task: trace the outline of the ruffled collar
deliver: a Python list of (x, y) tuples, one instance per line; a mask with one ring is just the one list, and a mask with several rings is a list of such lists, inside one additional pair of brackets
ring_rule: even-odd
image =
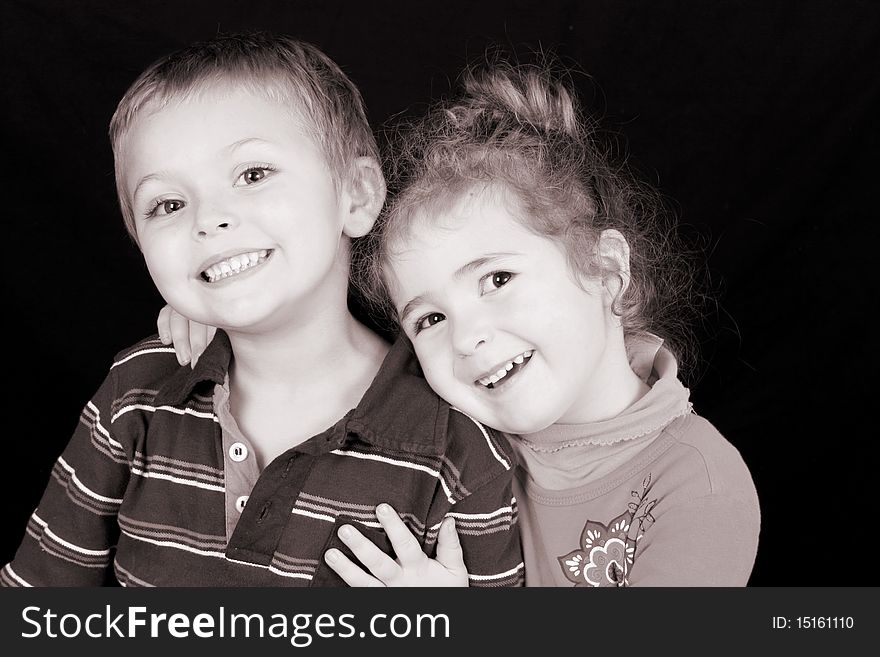
[(663, 340), (652, 335), (629, 342), (627, 348), (630, 365), (634, 372), (651, 387), (646, 394), (618, 415), (607, 420), (584, 424), (555, 424), (539, 432), (519, 436), (519, 442), (533, 452), (546, 453), (558, 452), (573, 447), (592, 445), (611, 445), (640, 438), (659, 431), (674, 419), (690, 412), (692, 407), (689, 398), (689, 391), (677, 378), (677, 363), (673, 355), (662, 346)]

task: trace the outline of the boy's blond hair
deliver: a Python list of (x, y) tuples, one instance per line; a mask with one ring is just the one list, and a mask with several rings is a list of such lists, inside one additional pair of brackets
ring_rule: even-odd
[(359, 90), (335, 62), (313, 45), (287, 36), (254, 31), (254, 33), (219, 35), (213, 39), (196, 43), (161, 58), (148, 67), (129, 88), (119, 103), (110, 123), (109, 132), (113, 153), (118, 196), (126, 227), (130, 235), (137, 241), (133, 209), (123, 185), (124, 151), (125, 137), (141, 113), (155, 111), (170, 103), (192, 97), (210, 87), (230, 83), (262, 97), (288, 105), (297, 118), (304, 121), (314, 140), (322, 150), (330, 165), (336, 185), (349, 177), (352, 160), (361, 156), (369, 156), (379, 160), (378, 148), (367, 118), (364, 104)]

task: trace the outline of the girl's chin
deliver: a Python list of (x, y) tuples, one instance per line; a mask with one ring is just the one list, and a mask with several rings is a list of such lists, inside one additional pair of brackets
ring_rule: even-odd
[(506, 428), (498, 429), (504, 433), (518, 435), (527, 435), (539, 432), (554, 424), (552, 423), (547, 423), (523, 425), (511, 425)]
[(506, 421), (495, 416), (489, 418), (489, 414), (477, 412), (471, 413), (465, 408), (457, 407), (477, 421), (504, 433), (522, 435), (534, 433), (541, 431), (552, 425), (555, 420), (535, 417), (527, 420), (522, 417), (518, 417), (509, 421)]

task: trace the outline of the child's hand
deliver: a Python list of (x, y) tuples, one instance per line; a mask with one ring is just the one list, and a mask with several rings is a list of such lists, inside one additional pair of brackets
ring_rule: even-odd
[(157, 328), (160, 339), (165, 345), (173, 344), (178, 360), (181, 365), (189, 363), (193, 367), (215, 335), (216, 328), (188, 320), (177, 312), (169, 305), (165, 305), (161, 310), (157, 319)]
[(405, 587), (468, 587), (468, 576), (453, 518), (449, 517), (444, 519), (439, 530), (436, 559), (431, 559), (424, 554), (416, 540), (394, 510), (387, 503), (377, 507), (377, 517), (385, 530), (398, 557), (396, 561), (384, 553), (352, 526), (346, 525), (338, 529), (340, 538), (366, 567), (372, 575), (351, 561), (337, 549), (330, 549), (325, 554), (325, 562), (352, 587), (379, 587), (384, 586)]

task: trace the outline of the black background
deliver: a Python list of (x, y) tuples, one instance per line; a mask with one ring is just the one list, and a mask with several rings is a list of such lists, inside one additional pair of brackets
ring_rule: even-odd
[(119, 97), (146, 65), (169, 50), (222, 31), (259, 28), (289, 33), (317, 44), (339, 63), (362, 90), (375, 127), (402, 110), (415, 111), (446, 91), (462, 66), (494, 43), (525, 54), (541, 46), (575, 63), (590, 75), (575, 78), (587, 104), (630, 154), (630, 163), (670, 199), (682, 224), (707, 243), (716, 301), (700, 331), (704, 361), (691, 385), (694, 404), (739, 449), (753, 473), (762, 506), (761, 540), (751, 586), (856, 586), (880, 584), (877, 570), (870, 565), (876, 496), (871, 482), (877, 463), (868, 385), (876, 370), (872, 344), (877, 339), (867, 311), (876, 303), (875, 257), (880, 47), (880, 14), (872, 2), (656, 2), (625, 0), (418, 3), (412, 2), (240, 1), (159, 2), (4, 0), (0, 16), (3, 154), (3, 264), (5, 428), (0, 496), (4, 503), (0, 563), (11, 558), (57, 457), (77, 422), (80, 410), (102, 379), (116, 352), (150, 333), (163, 302), (153, 288), (139, 253), (125, 233), (115, 195), (112, 160), (106, 128)]

